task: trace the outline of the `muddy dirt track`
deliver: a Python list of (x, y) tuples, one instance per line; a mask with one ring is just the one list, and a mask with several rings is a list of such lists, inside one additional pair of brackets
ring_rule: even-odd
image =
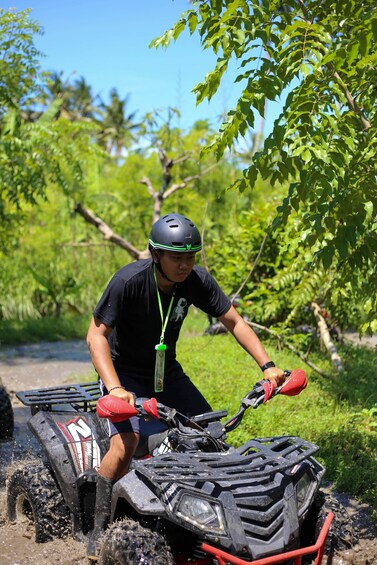
[(29, 459), (36, 458), (34, 454), (37, 448), (27, 428), (27, 421), (29, 417), (29, 408), (23, 407), (14, 394), (19, 391), (52, 386), (74, 381), (80, 382), (82, 376), (91, 374), (92, 368), (85, 342), (44, 343), (27, 346), (20, 346), (0, 351), (0, 376), (4, 385), (11, 394), (15, 417), (15, 429), (13, 442), (0, 443), (0, 565), (60, 565), (87, 564), (85, 545), (73, 540), (59, 540), (43, 544), (35, 544), (34, 539), (34, 531), (30, 527), (8, 523), (5, 518), (5, 472), (22, 464)]
[[(68, 382), (80, 382), (82, 376), (91, 373), (92, 369), (85, 342), (72, 341), (60, 343), (43, 343), (0, 350), (0, 377), (11, 395), (15, 414), (15, 430), (13, 442), (0, 442), (0, 565), (75, 565), (88, 564), (85, 555), (85, 547), (82, 543), (71, 540), (59, 540), (43, 544), (35, 544), (34, 539), (34, 530), (24, 524), (11, 524), (6, 520), (5, 489), (6, 476), (11, 469), (27, 464), (28, 459), (35, 458), (37, 447), (27, 428), (27, 420), (29, 416), (29, 410), (21, 405), (15, 396), (18, 391), (58, 385)], [(335, 556), (332, 562), (337, 565), (377, 565), (377, 529), (370, 519), (370, 509), (344, 494), (336, 495), (346, 507), (352, 523), (358, 531), (359, 542), (356, 546)]]

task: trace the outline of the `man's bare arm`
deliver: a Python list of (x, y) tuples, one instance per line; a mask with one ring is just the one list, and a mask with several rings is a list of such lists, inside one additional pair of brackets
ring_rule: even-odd
[[(224, 315), (219, 318), (226, 328), (233, 334), (235, 338), (242, 347), (246, 351), (251, 355), (258, 364), (261, 367), (271, 360), (264, 347), (255, 333), (252, 329), (238, 313), (235, 308), (232, 306)], [(277, 386), (281, 385), (284, 381), (284, 371), (277, 367), (272, 367), (265, 370), (263, 374), (265, 378), (270, 380)]]
[(87, 343), (93, 364), (102, 381), (107, 389), (110, 393), (119, 397), (133, 405), (134, 403), (133, 395), (124, 389), (121, 384), (113, 363), (107, 338), (108, 338), (112, 331), (112, 328), (104, 324), (97, 318), (93, 317), (87, 335)]

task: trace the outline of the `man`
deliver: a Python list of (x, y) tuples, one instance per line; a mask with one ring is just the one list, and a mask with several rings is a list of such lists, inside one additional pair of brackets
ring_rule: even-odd
[[(282, 384), (284, 377), (283, 370), (275, 367), (255, 333), (241, 317), (213, 278), (205, 269), (195, 266), (195, 255), (201, 248), (201, 239), (197, 227), (187, 218), (178, 214), (166, 214), (153, 225), (149, 240), (149, 248), (153, 259), (135, 262), (125, 266), (115, 274), (95, 309), (88, 333), (87, 340), (93, 364), (100, 377), (103, 393), (114, 395), (134, 405), (134, 397), (156, 397), (157, 401), (175, 408), (188, 417), (211, 410), (209, 404), (185, 374), (175, 355), (180, 329), (189, 307), (193, 304), (212, 317), (218, 318), (262, 369), (264, 378), (271, 380), (276, 386)], [(102, 461), (98, 473), (95, 525), (88, 547), (88, 557), (96, 558), (98, 538), (109, 522), (112, 484), (126, 473), (138, 443), (139, 433), (139, 419), (134, 419), (116, 424), (109, 423), (110, 447)]]

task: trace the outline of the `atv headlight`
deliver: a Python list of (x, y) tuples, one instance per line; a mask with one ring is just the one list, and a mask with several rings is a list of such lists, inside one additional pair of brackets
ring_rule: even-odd
[(220, 506), (203, 498), (196, 497), (188, 494), (184, 494), (179, 502), (176, 515), (202, 530), (219, 533), (225, 531), (223, 512)]
[(311, 488), (312, 481), (308, 473), (304, 473), (297, 483), (295, 488), (296, 492), (296, 498), (297, 502), (298, 514), (299, 514), (308, 501), (308, 495)]

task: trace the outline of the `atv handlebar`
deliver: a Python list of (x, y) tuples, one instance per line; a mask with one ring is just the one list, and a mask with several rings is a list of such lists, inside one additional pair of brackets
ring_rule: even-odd
[(157, 402), (156, 398), (137, 398), (134, 406), (123, 400), (118, 397), (109, 394), (100, 398), (97, 403), (96, 408), (97, 413), (100, 418), (106, 418), (114, 423), (127, 420), (134, 416), (146, 419), (161, 419), (165, 422), (170, 422), (174, 417), (176, 413), (176, 410)]
[[(137, 398), (134, 406), (115, 396), (107, 395), (98, 400), (97, 405), (97, 414), (102, 418), (107, 418), (114, 422), (118, 422), (128, 419), (133, 416), (141, 417), (145, 419), (153, 418), (159, 419), (168, 424), (172, 423), (176, 414), (176, 410), (157, 402), (156, 398)], [(224, 426), (226, 432), (234, 430), (240, 423), (247, 408), (251, 407), (256, 408), (278, 394), (293, 396), (299, 394), (307, 385), (306, 375), (304, 371), (300, 369), (296, 369), (291, 372), (285, 371), (286, 380), (281, 386), (275, 387), (271, 381), (264, 379), (256, 383), (252, 389), (242, 400), (237, 414), (227, 421)]]
[(256, 383), (253, 388), (242, 400), (237, 414), (228, 420), (224, 425), (226, 432), (234, 430), (240, 423), (247, 408), (251, 407), (255, 409), (260, 405), (267, 402), (271, 398), (279, 394), (290, 396), (298, 395), (307, 385), (306, 373), (300, 369), (296, 369), (291, 372), (286, 370), (284, 372), (286, 379), (284, 383), (279, 387), (275, 387), (271, 381), (264, 379)]

